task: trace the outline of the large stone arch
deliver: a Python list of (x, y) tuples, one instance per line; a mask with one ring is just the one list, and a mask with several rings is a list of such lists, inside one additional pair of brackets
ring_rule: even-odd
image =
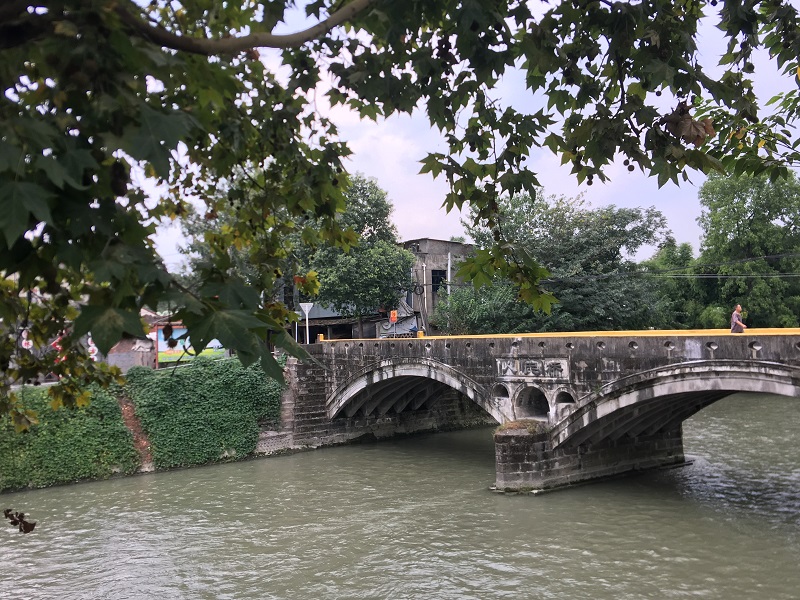
[(659, 432), (674, 430), (684, 421), (703, 408), (725, 397), (738, 392), (759, 392), (800, 398), (800, 367), (761, 361), (711, 360), (675, 364), (646, 371), (618, 379), (580, 400), (574, 409), (551, 430), (552, 447), (573, 447), (589, 441), (594, 444), (610, 439), (614, 441), (624, 436), (653, 435)]
[[(326, 399), (326, 411), (329, 419), (333, 419), (345, 410), (356, 397), (363, 405), (373, 390), (379, 390), (390, 401), (389, 396), (392, 392), (385, 383), (396, 379), (404, 391), (414, 391), (415, 381), (418, 388), (421, 383), (433, 381), (458, 391), (472, 400), (500, 423), (510, 419), (503, 411), (504, 407), (498, 402), (493, 402), (490, 392), (474, 380), (451, 366), (435, 360), (423, 358), (389, 358), (367, 366), (348, 380), (337, 387)], [(375, 403), (382, 401), (379, 396)]]

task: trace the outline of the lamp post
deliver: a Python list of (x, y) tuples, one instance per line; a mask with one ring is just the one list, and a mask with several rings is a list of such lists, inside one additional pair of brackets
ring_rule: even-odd
[(310, 344), (309, 323), (309, 313), (314, 304), (306, 302), (308, 303), (301, 303), (299, 304), (301, 308), (305, 314), (306, 320), (306, 344)]

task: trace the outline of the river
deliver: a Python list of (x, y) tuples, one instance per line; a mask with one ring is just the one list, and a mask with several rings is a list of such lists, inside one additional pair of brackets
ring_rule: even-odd
[(737, 395), (709, 407), (684, 424), (685, 450), (694, 463), (687, 467), (615, 480), (537, 496), (497, 494), (487, 490), (494, 480), (494, 455), (490, 429), (427, 435), (257, 460), (1, 495), (2, 506), (30, 512), (38, 524), (33, 534), (22, 535), (7, 525), (0, 532), (0, 599), (114, 599), (446, 599), (533, 598), (539, 599), (742, 598), (788, 599), (800, 597), (800, 401), (763, 395)]

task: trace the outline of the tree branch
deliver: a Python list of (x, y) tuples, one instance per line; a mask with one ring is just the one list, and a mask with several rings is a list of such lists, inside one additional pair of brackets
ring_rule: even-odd
[(261, 47), (280, 48), (294, 48), (323, 35), (335, 27), (349, 20), (379, 1), (377, 0), (353, 0), (316, 25), (299, 32), (283, 35), (261, 32), (245, 36), (219, 39), (195, 38), (177, 35), (161, 27), (151, 26), (122, 6), (118, 7), (117, 12), (123, 22), (142, 37), (152, 42), (171, 49), (209, 56), (221, 54), (236, 54), (245, 50)]

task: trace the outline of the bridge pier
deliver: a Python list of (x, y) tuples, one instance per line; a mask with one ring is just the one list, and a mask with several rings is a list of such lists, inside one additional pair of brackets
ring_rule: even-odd
[(539, 429), (534, 422), (528, 427), (502, 429), (495, 433), (496, 469), (495, 490), (509, 492), (539, 492), (630, 473), (685, 464), (681, 427), (649, 436), (630, 438), (626, 436), (616, 440), (607, 439), (596, 445), (589, 443), (573, 446), (554, 447), (550, 432)]

